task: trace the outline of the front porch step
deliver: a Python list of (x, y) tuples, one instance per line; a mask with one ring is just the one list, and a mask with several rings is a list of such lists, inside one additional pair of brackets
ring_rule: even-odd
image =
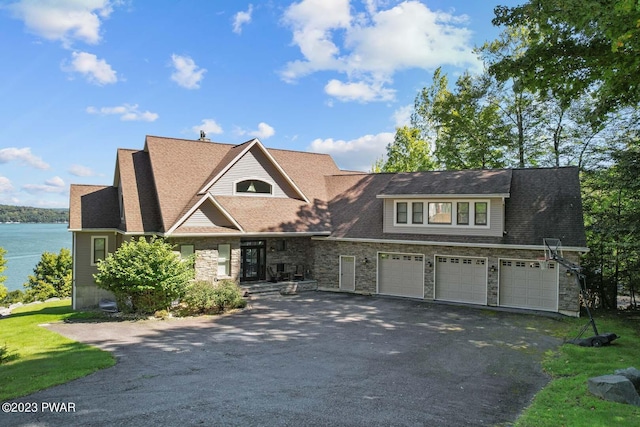
[(275, 294), (279, 293), (284, 295), (289, 294), (295, 294), (299, 292), (317, 290), (317, 281), (313, 280), (304, 280), (300, 281), (265, 282), (244, 282), (239, 285), (246, 295), (262, 295)]

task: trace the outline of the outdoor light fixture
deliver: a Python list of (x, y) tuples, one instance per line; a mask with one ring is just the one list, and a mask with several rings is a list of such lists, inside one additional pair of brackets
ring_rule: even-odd
[(492, 273), (495, 272), (496, 272), (496, 267), (495, 265), (491, 265), (490, 270)]
[(366, 256), (363, 260), (363, 264), (368, 264), (369, 262), (369, 260)]
[(433, 267), (433, 263), (430, 261), (428, 261), (427, 264), (429, 268), (432, 268)]
[(566, 270), (566, 275), (567, 277), (571, 277), (572, 275), (572, 271), (570, 270)]

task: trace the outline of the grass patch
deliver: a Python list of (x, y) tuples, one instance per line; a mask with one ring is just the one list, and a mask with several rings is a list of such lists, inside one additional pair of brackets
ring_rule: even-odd
[[(596, 324), (600, 333), (611, 332), (615, 333), (621, 337), (608, 346), (596, 348), (565, 344), (556, 351), (547, 353), (543, 361), (543, 369), (552, 376), (552, 381), (540, 392), (536, 395), (531, 405), (516, 422), (515, 427), (555, 427), (562, 426), (579, 427), (640, 425), (640, 407), (605, 401), (589, 393), (587, 387), (587, 380), (592, 377), (614, 373), (615, 369), (622, 369), (633, 366), (640, 369), (640, 320), (621, 313), (606, 315), (596, 314)], [(588, 319), (583, 318), (577, 319), (568, 319), (557, 323), (558, 327), (555, 334), (564, 338), (574, 338)], [(593, 336), (593, 330), (589, 328), (584, 337)]]
[(71, 340), (37, 325), (72, 320), (83, 320), (96, 316), (92, 313), (72, 312), (70, 300), (52, 302), (16, 308), (10, 317), (0, 319), (0, 346), (5, 348), (5, 362), (0, 365), (0, 401), (16, 398), (87, 375), (98, 370), (115, 364), (115, 359), (111, 354), (94, 347)]

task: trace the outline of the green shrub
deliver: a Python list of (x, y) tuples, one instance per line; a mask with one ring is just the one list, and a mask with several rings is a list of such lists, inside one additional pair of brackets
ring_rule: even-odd
[(97, 267), (98, 271), (94, 276), (97, 285), (102, 288), (111, 291), (115, 296), (120, 310), (146, 314), (152, 314), (160, 310), (165, 310), (169, 308), (172, 302), (180, 298), (183, 294), (187, 284), (194, 276), (193, 259), (181, 260), (179, 255), (175, 254), (171, 245), (162, 239), (153, 237), (148, 241), (141, 237), (137, 241), (133, 240), (123, 243), (116, 252), (108, 255), (106, 259), (99, 262)]
[(0, 303), (2, 303), (6, 298), (8, 294), (8, 290), (4, 285), (0, 284)]
[(20, 290), (15, 290), (13, 291), (9, 291), (4, 299), (0, 301), (0, 303), (1, 303), (8, 306), (9, 305), (14, 303), (23, 302), (24, 296), (24, 292)]
[(72, 257), (70, 251), (63, 247), (58, 254), (51, 252), (44, 252), (41, 256), (40, 260), (33, 270), (33, 274), (28, 276), (28, 282), (23, 285), (27, 290), (27, 295), (31, 294), (30, 298), (43, 301), (52, 297), (58, 297), (63, 298), (71, 296), (72, 286)]
[(27, 290), (23, 297), (23, 302), (28, 303), (36, 301), (45, 301), (50, 298), (57, 297), (58, 293), (52, 284), (44, 282), (41, 282), (34, 286), (33, 286)]
[(188, 310), (194, 313), (217, 313), (236, 308), (242, 308), (246, 306), (246, 301), (242, 296), (242, 291), (234, 281), (230, 280), (223, 280), (215, 284), (207, 281), (197, 281), (190, 284), (187, 288), (182, 301), (187, 306)]

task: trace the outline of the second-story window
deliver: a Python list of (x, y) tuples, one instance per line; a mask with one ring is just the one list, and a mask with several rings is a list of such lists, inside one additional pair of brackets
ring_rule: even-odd
[(412, 205), (412, 223), (415, 224), (422, 224), (423, 222), (423, 202), (413, 202)]
[(475, 205), (475, 224), (478, 225), (487, 225), (488, 221), (487, 214), (487, 203), (485, 202), (476, 202)]
[(272, 194), (272, 185), (266, 182), (258, 180), (244, 180), (236, 183), (236, 193), (259, 194)]
[(396, 222), (399, 224), (406, 224), (407, 222), (407, 202), (398, 202), (396, 205)]

